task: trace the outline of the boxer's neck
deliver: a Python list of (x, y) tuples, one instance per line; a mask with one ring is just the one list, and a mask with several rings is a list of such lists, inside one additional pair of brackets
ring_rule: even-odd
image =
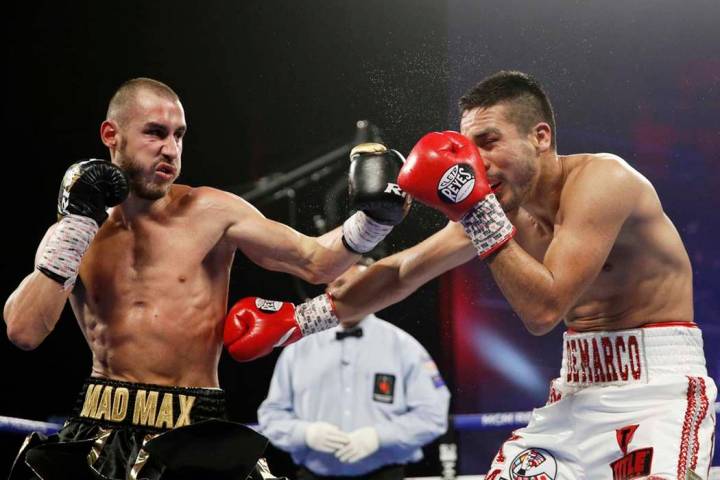
[(138, 219), (146, 218), (156, 216), (161, 214), (172, 200), (172, 188), (168, 193), (159, 199), (151, 200), (140, 198), (131, 193), (125, 202), (113, 209), (113, 212), (122, 223), (126, 225)]
[(559, 208), (560, 198), (566, 175), (562, 157), (558, 156), (555, 151), (551, 151), (543, 155), (539, 159), (539, 164), (538, 175), (532, 188), (521, 206), (533, 216), (538, 221), (551, 227), (555, 222), (555, 218)]

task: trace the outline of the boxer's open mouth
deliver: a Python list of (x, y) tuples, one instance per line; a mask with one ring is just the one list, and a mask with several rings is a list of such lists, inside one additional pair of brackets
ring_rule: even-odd
[(172, 178), (176, 172), (176, 168), (166, 163), (160, 163), (156, 168), (155, 173), (159, 175), (160, 177), (165, 178)]

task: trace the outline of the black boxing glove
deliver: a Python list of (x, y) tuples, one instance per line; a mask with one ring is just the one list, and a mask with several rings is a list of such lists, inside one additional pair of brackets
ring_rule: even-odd
[(351, 152), (351, 164), (349, 174), (349, 195), (351, 208), (363, 211), (374, 220), (387, 225), (397, 225), (404, 219), (410, 207), (410, 198), (396, 183), (398, 174), (404, 163), (405, 159), (400, 153), (394, 150), (389, 150), (383, 145), (375, 143), (366, 143), (354, 147)]
[(126, 175), (120, 168), (105, 160), (97, 159), (91, 159), (76, 163), (69, 167), (64, 176), (59, 193), (57, 209), (59, 218), (72, 214), (80, 215), (91, 218), (100, 226), (107, 218), (106, 208), (113, 207), (126, 199), (129, 192), (129, 184)]
[(347, 248), (357, 253), (365, 253), (371, 250), (391, 231), (393, 226), (401, 222), (409, 210), (412, 200), (396, 183), (397, 176), (404, 162), (403, 156), (395, 150), (388, 150), (384, 145), (376, 143), (366, 143), (355, 146), (350, 153), (351, 163), (349, 174), (349, 195), (351, 208), (359, 211), (348, 219), (343, 226), (343, 242)]
[(107, 219), (106, 208), (114, 206), (124, 201), (129, 192), (129, 184), (126, 176), (120, 168), (105, 160), (91, 159), (73, 164), (64, 175), (58, 198), (57, 209), (59, 221), (38, 251), (36, 268), (45, 275), (61, 284), (65, 289), (73, 286), (79, 270), (80, 261), (102, 223)]

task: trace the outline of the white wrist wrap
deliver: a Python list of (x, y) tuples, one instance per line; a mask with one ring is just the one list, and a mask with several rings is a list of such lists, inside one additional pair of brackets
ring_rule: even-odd
[(357, 253), (366, 253), (372, 250), (392, 230), (393, 226), (380, 223), (367, 216), (364, 212), (358, 211), (344, 222), (343, 227), (343, 241), (347, 248)]
[(507, 217), (495, 195), (491, 193), (484, 198), (469, 211), (460, 221), (467, 235), (471, 238), (472, 242), (481, 258), (485, 258), (512, 238), (515, 233), (515, 228)]
[(99, 229), (97, 223), (91, 218), (79, 215), (71, 214), (62, 218), (46, 242), (39, 258), (36, 268), (54, 274), (56, 280), (62, 280), (65, 289), (74, 285), (79, 269), (81, 259)]
[(303, 336), (326, 330), (335, 326), (339, 323), (338, 317), (336, 316), (331, 297), (327, 294), (322, 294), (307, 301), (297, 306), (295, 312), (295, 319), (300, 327)]

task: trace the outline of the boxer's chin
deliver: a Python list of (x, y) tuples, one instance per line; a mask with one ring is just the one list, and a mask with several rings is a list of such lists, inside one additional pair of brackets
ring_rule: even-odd
[(513, 209), (513, 205), (512, 205), (514, 197), (513, 193), (507, 188), (503, 188), (492, 191), (500, 205), (504, 211), (508, 211)]
[(504, 211), (507, 212), (515, 211), (522, 205), (529, 193), (529, 188), (520, 188), (504, 183), (501, 189), (496, 193), (496, 197)]
[(164, 197), (170, 190), (172, 183), (163, 183), (161, 184), (149, 182), (136, 182), (131, 185), (131, 190), (136, 197), (146, 200), (157, 200)]

